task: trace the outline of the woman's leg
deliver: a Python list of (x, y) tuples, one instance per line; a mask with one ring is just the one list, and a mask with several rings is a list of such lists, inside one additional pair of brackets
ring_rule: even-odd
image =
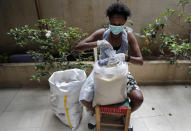
[(95, 112), (95, 108), (92, 107), (92, 102), (84, 101), (86, 100), (81, 100), (81, 103), (90, 111), (88, 111), (90, 114), (90, 118), (88, 124), (88, 128), (91, 129), (95, 128), (96, 126), (96, 119)]
[(84, 86), (83, 84), (81, 91), (80, 90), (80, 95), (79, 99), (82, 104), (89, 110), (92, 111), (94, 110), (92, 106), (92, 104), (94, 93), (94, 88), (93, 75), (94, 71), (93, 70), (86, 80), (84, 84), (86, 85)]
[(127, 94), (131, 101), (130, 100), (131, 112), (132, 112), (136, 111), (141, 105), (143, 102), (143, 96), (141, 90), (135, 90), (137, 89), (130, 91), (131, 92)]
[(138, 85), (137, 84), (137, 83), (133, 76), (129, 73), (127, 77), (127, 95), (130, 99), (130, 101), (131, 111), (133, 112), (139, 108), (143, 102), (143, 95)]
[(89, 110), (93, 112), (94, 112), (95, 109), (93, 108), (92, 103), (93, 102), (89, 102), (85, 100), (81, 100), (81, 103)]

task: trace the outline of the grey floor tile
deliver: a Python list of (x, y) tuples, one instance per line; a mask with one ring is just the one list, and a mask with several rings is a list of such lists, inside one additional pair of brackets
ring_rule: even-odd
[(14, 130), (12, 131), (40, 131), (40, 128), (18, 128)]
[(172, 116), (166, 115), (166, 117), (170, 122), (170, 123), (175, 130), (176, 131), (190, 131), (191, 129), (191, 124), (190, 126), (191, 119), (191, 115), (186, 115), (186, 112), (185, 114), (179, 115), (170, 115)]
[(172, 86), (148, 86), (144, 87), (144, 90), (143, 91), (146, 96), (150, 96), (147, 98), (149, 98), (156, 102), (156, 103), (160, 103), (161, 104), (163, 102), (169, 101), (176, 100), (179, 98), (183, 98), (187, 100), (191, 99), (191, 88), (185, 88), (185, 86), (181, 85), (176, 85)]
[(13, 100), (11, 104), (13, 103), (14, 104), (29, 104), (27, 103), (33, 104), (44, 105), (47, 104), (45, 105), (49, 104), (47, 103), (49, 100), (48, 101), (49, 97), (47, 96), (31, 96), (33, 95), (23, 96), (17, 95)]
[(12, 131), (18, 127), (18, 123), (19, 123), (23, 115), (23, 114), (24, 113), (20, 112), (14, 111), (16, 112), (4, 112), (0, 117), (0, 130), (4, 131), (5, 130), (9, 131), (13, 130)]
[(131, 118), (131, 123), (133, 127), (133, 131), (148, 131), (147, 127), (146, 126), (143, 118)]
[(23, 114), (20, 121), (19, 122), (17, 127), (22, 129), (23, 128), (40, 128), (42, 126), (43, 120), (45, 116), (45, 114), (47, 110), (43, 109), (45, 110), (40, 110), (41, 109), (37, 110), (31, 110), (23, 112)]
[(21, 90), (21, 87), (1, 87), (0, 90), (0, 99), (7, 98), (11, 98), (15, 96), (18, 92), (19, 91)]
[[(186, 113), (189, 115), (191, 115), (190, 108), (191, 108), (191, 104), (186, 102), (183, 102), (185, 101), (179, 99), (180, 102), (175, 101), (177, 102), (172, 101), (164, 103), (158, 108), (166, 115), (170, 114), (175, 115), (180, 115)], [(186, 104), (188, 105), (185, 105)]]
[(5, 129), (9, 131), (22, 130), (20, 131), (28, 129), (32, 131), (38, 131), (42, 125), (44, 118), (43, 120), (46, 110), (35, 110), (33, 111), (19, 111), (9, 112), (5, 112), (1, 115), (0, 120), (0, 130), (3, 129)]
[[(191, 88), (184, 88), (186, 87), (181, 85), (178, 85), (174, 86), (146, 86), (143, 91), (145, 100), (144, 103), (148, 103), (147, 100), (150, 103), (154, 103), (152, 104), (157, 107), (154, 107), (159, 110), (159, 111), (162, 115), (171, 113), (174, 114), (181, 114), (185, 112), (187, 112), (189, 115), (191, 112), (190, 113), (191, 103), (190, 101), (191, 97)], [(186, 102), (186, 106), (185, 104)]]
[(139, 116), (140, 118), (139, 113), (135, 112), (133, 113), (131, 113), (131, 118), (139, 118)]
[(7, 112), (16, 111), (22, 111), (33, 110), (37, 109), (49, 108), (49, 89), (46, 88), (48, 87), (22, 87), (24, 88), (20, 89), (10, 104), (7, 108), (6, 110)]
[(148, 130), (149, 131), (174, 131), (173, 127), (171, 126), (169, 121), (168, 121), (166, 117), (162, 116), (155, 116), (153, 117), (147, 117), (143, 118), (146, 126)]
[[(144, 98), (144, 101), (140, 108), (136, 111), (132, 113), (132, 118), (136, 117), (135, 118), (143, 117), (158, 116), (163, 115), (163, 114), (160, 110), (159, 108), (161, 106), (159, 105), (158, 104), (154, 98), (153, 94), (151, 94), (148, 92), (148, 88), (149, 88), (150, 91), (150, 87), (146, 87), (141, 87)], [(153, 88), (155, 88), (154, 86)]]
[(26, 86), (28, 87), (24, 87), (18, 92), (17, 96), (35, 96), (33, 97), (37, 96), (35, 97), (42, 96), (48, 96), (49, 94), (49, 87), (45, 87), (31, 86)]
[[(0, 88), (0, 131), (71, 131), (71, 129), (64, 125), (53, 113), (50, 108), (49, 101), (49, 87), (24, 87), (22, 88)], [(191, 104), (191, 86), (175, 85), (177, 86), (147, 86), (141, 87), (144, 97), (144, 102), (142, 106), (137, 111), (132, 114), (132, 123), (135, 131), (173, 131), (171, 130), (180, 131), (190, 131), (191, 111), (190, 112)], [(84, 110), (83, 115), (81, 122), (77, 131), (93, 131), (97, 129), (89, 130), (87, 126), (89, 119), (88, 113)], [(103, 127), (102, 130), (105, 131), (110, 131), (114, 130), (117, 131), (124, 130), (121, 128), (117, 128)]]
[(44, 105), (30, 104), (10, 104), (6, 110), (6, 112), (22, 111), (29, 111), (38, 110), (49, 109), (50, 107), (50, 105)]
[(6, 87), (8, 88), (3, 87), (5, 88), (1, 87), (0, 90), (0, 115), (4, 112), (12, 101), (16, 95), (20, 90), (21, 88), (20, 87), (10, 88)]
[[(90, 112), (89, 114), (84, 106), (83, 111), (82, 119), (78, 128), (77, 127), (77, 131), (92, 131), (90, 130), (88, 128), (88, 124)], [(91, 130), (93, 131), (95, 130)]]
[(37, 109), (38, 111), (38, 109), (49, 108), (49, 96), (21, 96), (19, 95), (15, 97), (8, 107), (6, 111), (8, 112), (15, 111), (22, 111), (33, 110)]
[(179, 86), (173, 86), (173, 89), (171, 89), (171, 95), (169, 96), (171, 99), (164, 101), (163, 100), (160, 104), (160, 109), (164, 114), (168, 114), (170, 113), (176, 115), (180, 115), (185, 113), (186, 111), (187, 115), (191, 115), (191, 110), (190, 112), (191, 105), (191, 101), (190, 103), (191, 97), (191, 88), (186, 88)]
[(160, 103), (164, 101), (167, 101), (172, 99), (170, 96), (172, 92), (170, 88), (169, 90), (169, 86), (144, 86), (142, 92), (143, 90), (144, 99), (147, 100), (151, 101), (155, 103), (159, 103), (158, 102)]
[(51, 110), (47, 110), (44, 118), (43, 121), (40, 131), (71, 131), (71, 129), (67, 127), (55, 116)]
[(6, 98), (8, 99), (3, 98), (1, 99), (0, 100), (0, 117), (1, 115), (6, 109), (11, 102), (13, 100), (10, 98)]
[(137, 118), (141, 117), (145, 117), (158, 116), (162, 115), (164, 114), (160, 111), (159, 106), (159, 105), (153, 102), (148, 100), (149, 101), (145, 100), (144, 100), (143, 104), (141, 106), (137, 111), (133, 112), (133, 114), (137, 114)]

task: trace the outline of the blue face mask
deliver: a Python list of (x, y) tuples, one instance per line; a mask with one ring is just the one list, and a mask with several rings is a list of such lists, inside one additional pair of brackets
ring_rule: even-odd
[(109, 28), (112, 33), (116, 35), (117, 35), (121, 32), (123, 31), (124, 27), (125, 26), (119, 26), (109, 25)]

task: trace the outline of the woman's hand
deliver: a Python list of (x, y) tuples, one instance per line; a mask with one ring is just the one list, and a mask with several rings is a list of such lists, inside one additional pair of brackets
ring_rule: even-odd
[(97, 43), (97, 47), (102, 48), (109, 48), (113, 49), (112, 45), (106, 40), (98, 40)]
[(112, 57), (109, 58), (108, 64), (115, 64), (121, 62), (125, 62), (125, 57), (127, 56), (123, 53), (119, 53), (117, 54), (116, 54)]
[[(103, 27), (102, 29), (100, 29), (94, 32), (88, 37), (83, 40), (77, 44), (76, 49), (76, 50), (80, 51), (84, 51), (95, 48), (96, 46), (97, 48), (97, 45), (101, 46), (102, 47), (103, 45), (101, 41), (103, 38), (103, 34), (105, 30)], [(100, 41), (100, 43), (99, 44), (97, 43), (99, 39)]]
[(123, 53), (119, 53), (115, 55), (114, 58), (115, 59), (119, 60), (117, 61), (125, 62), (125, 54)]

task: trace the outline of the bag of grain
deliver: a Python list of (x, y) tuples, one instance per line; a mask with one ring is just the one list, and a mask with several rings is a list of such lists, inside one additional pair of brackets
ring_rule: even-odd
[(94, 66), (94, 95), (93, 106), (98, 105), (105, 105), (114, 104), (122, 102), (126, 99), (126, 87), (128, 71), (128, 64), (125, 62), (120, 62), (115, 64), (103, 66), (100, 66), (97, 61)]
[(49, 79), (51, 97), (50, 95), (50, 102), (52, 109), (58, 118), (66, 125), (70, 127), (74, 130), (77, 128), (80, 122), (83, 108), (79, 102), (79, 96), (81, 88), (84, 83), (86, 79), (86, 75), (85, 71), (78, 69), (68, 69), (70, 70), (58, 71), (53, 73)]

